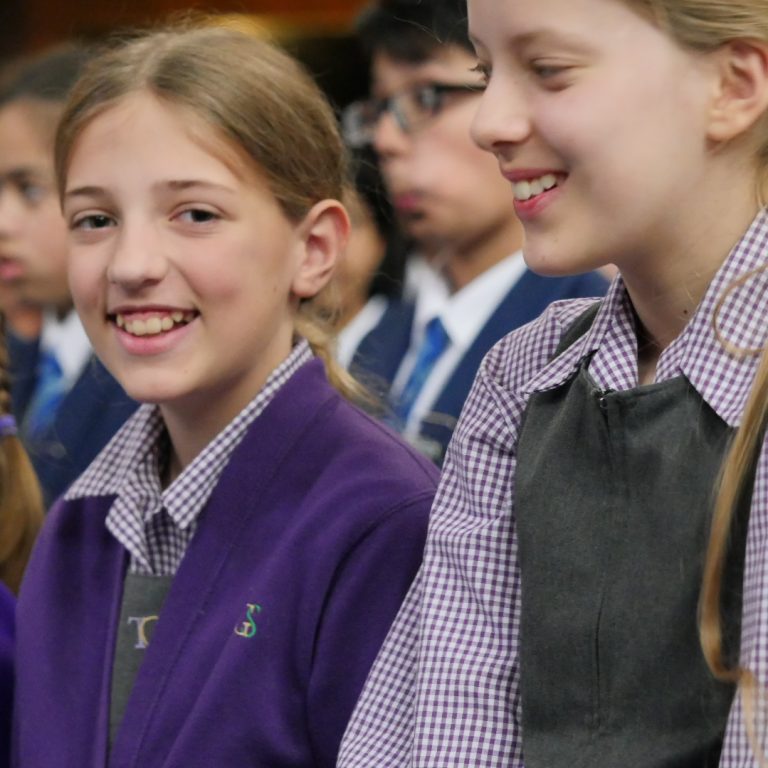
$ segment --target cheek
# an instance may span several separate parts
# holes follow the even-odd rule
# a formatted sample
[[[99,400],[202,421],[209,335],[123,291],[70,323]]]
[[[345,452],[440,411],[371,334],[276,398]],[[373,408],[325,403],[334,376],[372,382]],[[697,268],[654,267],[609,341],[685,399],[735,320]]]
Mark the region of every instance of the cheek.
[[[84,254],[73,251],[69,253],[67,274],[69,286],[75,305],[80,313],[84,314],[89,313],[102,304],[102,297],[103,289],[106,284],[103,271],[97,259],[91,254]]]

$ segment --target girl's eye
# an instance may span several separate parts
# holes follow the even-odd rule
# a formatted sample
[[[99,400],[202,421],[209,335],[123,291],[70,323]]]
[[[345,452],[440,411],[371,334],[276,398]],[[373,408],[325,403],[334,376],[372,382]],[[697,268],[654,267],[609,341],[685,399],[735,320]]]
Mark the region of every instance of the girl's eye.
[[[97,230],[106,228],[114,225],[114,220],[109,216],[102,214],[91,214],[74,219],[71,226],[72,229],[87,230]]]
[[[191,208],[178,213],[178,218],[184,221],[194,224],[202,224],[214,221],[220,218],[217,214],[212,211],[205,209]]]
[[[19,191],[22,197],[29,203],[35,204],[41,201],[44,196],[46,191],[42,185],[31,182],[25,182],[19,185]]]
[[[561,75],[568,70],[568,67],[561,65],[543,63],[534,61],[529,65],[531,71],[538,79],[546,81],[555,79],[559,75]]]

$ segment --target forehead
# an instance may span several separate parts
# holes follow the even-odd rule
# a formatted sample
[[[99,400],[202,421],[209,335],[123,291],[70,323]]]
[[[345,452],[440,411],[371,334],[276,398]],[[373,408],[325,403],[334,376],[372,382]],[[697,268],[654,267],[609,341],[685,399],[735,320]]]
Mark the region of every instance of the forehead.
[[[433,81],[466,82],[475,79],[477,75],[469,72],[476,63],[476,58],[465,49],[457,45],[448,45],[435,48],[433,53],[422,62],[411,62],[395,59],[384,52],[377,52],[372,59],[372,91],[379,96],[387,95],[404,88]]]
[[[48,109],[22,101],[16,101],[0,107],[0,170],[5,173],[14,168],[50,169],[53,162],[52,134],[55,117]]]
[[[242,176],[249,163],[223,134],[190,109],[163,101],[148,93],[136,92],[108,107],[89,121],[75,140],[70,154],[68,173],[70,182],[73,175],[85,171],[90,173],[106,171],[105,159],[111,157],[121,158],[127,155],[143,166],[142,173],[148,168],[157,176],[177,173],[181,170],[194,168],[197,173],[203,173],[213,177]]]
[[[516,0],[512,2],[499,2],[495,0],[468,0],[468,20],[470,36],[478,52],[503,45],[510,46],[523,46],[532,42],[559,42],[592,48],[603,47],[621,47],[629,41],[650,33],[661,34],[647,13],[643,13],[638,4],[621,0]]]

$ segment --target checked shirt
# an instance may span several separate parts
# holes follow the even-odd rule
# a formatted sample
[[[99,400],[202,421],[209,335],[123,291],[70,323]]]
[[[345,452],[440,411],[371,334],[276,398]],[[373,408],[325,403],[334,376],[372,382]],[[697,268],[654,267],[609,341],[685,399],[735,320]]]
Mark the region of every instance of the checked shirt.
[[[593,353],[588,372],[600,388],[621,391],[637,387],[637,347],[634,317],[626,289],[620,277],[616,278],[588,333],[553,360],[561,334],[591,303],[590,299],[555,303],[539,319],[503,339],[488,354],[478,374],[450,446],[433,510],[424,562],[374,666],[342,744],[339,768],[523,768],[524,735],[521,731],[518,649],[521,592],[515,525],[515,451],[522,417],[531,394],[560,386],[572,376],[582,359]],[[678,338],[664,350],[657,367],[657,383],[682,375],[729,426],[738,426],[759,362],[758,356],[733,352],[763,347],[768,334],[768,212],[762,211],[717,273],[692,319]],[[745,563],[741,663],[753,671],[763,691],[768,691],[768,452],[762,447],[753,494]],[[747,737],[741,700],[737,695],[731,709],[720,768],[756,768],[758,764]],[[738,286],[736,280],[752,271],[752,277]],[[766,750],[765,734],[756,734]],[[762,706],[763,723],[768,709]]]

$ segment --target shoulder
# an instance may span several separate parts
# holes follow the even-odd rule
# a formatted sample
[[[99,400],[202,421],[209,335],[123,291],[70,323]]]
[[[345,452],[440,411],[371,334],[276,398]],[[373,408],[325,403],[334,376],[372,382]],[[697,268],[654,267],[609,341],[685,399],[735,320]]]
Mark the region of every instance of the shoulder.
[[[229,486],[261,494],[267,489],[278,499],[302,510],[307,520],[333,520],[334,525],[347,525],[352,536],[352,529],[385,517],[394,509],[414,503],[426,515],[437,485],[438,469],[386,428],[345,399],[328,383],[321,361],[316,359],[302,367],[280,390],[266,409],[253,423],[232,456],[225,477]]]
[[[446,465],[453,464],[456,457],[485,457],[488,451],[497,454],[507,454],[514,451],[519,427],[530,395],[529,386],[533,380],[552,360],[563,335],[578,317],[594,305],[596,300],[592,299],[570,299],[552,303],[538,318],[506,335],[491,348],[482,361],[449,448],[449,461]]]
[[[382,490],[386,485],[395,493],[429,491],[436,487],[439,471],[435,465],[387,427],[338,394],[329,403],[330,407],[325,417],[317,427],[328,452],[328,460],[362,484],[373,483],[378,487],[385,476],[387,484],[382,484]]]
[[[317,514],[330,516],[336,525],[348,527],[348,532],[370,530],[382,524],[412,526],[421,531],[426,522],[439,479],[439,471],[435,465],[387,428],[334,391],[302,436],[289,462],[298,462],[297,471],[310,474],[307,504],[315,508]]]
[[[499,341],[487,354],[480,369],[479,377],[493,391],[523,394],[526,386],[551,360],[565,331],[585,312],[596,303],[594,298],[578,298],[554,302],[535,320],[510,333]]]

